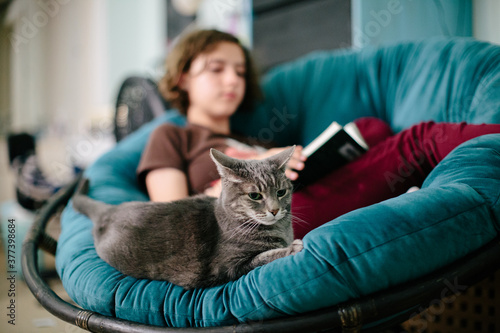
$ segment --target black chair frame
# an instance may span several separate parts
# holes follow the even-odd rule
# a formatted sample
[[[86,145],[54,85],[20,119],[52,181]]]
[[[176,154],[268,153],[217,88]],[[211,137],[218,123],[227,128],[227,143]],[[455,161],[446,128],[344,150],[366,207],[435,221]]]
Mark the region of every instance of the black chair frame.
[[[57,241],[45,233],[48,222],[57,211],[69,201],[78,183],[78,179],[54,195],[45,206],[40,209],[23,244],[22,253],[22,269],[27,285],[40,304],[48,311],[62,320],[92,332],[152,333],[157,332],[312,332],[376,332],[403,322],[430,306],[443,297],[455,296],[464,291],[464,287],[454,288],[456,285],[469,287],[495,272],[500,266],[500,237],[479,249],[456,262],[417,280],[336,306],[294,316],[255,322],[237,324],[230,326],[207,328],[172,328],[147,325],[102,315],[98,313],[79,308],[61,299],[47,284],[42,278],[38,269],[38,249],[42,249],[52,255],[56,253]]]

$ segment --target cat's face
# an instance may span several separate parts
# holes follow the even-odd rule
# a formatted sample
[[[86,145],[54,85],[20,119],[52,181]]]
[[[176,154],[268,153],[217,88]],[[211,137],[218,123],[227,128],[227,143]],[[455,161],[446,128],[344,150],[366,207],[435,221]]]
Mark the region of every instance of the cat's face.
[[[227,213],[232,215],[240,221],[253,221],[263,225],[271,225],[286,217],[290,219],[290,212],[292,188],[292,184],[285,174],[286,164],[293,153],[293,147],[288,150],[264,160],[257,161],[253,160],[247,161],[230,158],[217,151],[212,153],[212,157],[216,163],[222,178],[222,191],[220,200],[227,209]]]
[[[259,223],[265,225],[271,225],[287,216],[290,212],[292,187],[290,182],[285,175],[277,172],[269,172],[264,174],[255,175],[241,182],[234,182],[230,181],[225,183],[227,194],[225,198],[226,201],[234,212],[241,216],[246,216]]]

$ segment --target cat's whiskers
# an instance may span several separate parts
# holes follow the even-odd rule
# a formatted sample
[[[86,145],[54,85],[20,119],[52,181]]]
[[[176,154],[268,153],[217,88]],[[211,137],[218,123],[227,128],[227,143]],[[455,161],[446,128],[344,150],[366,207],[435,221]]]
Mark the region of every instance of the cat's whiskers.
[[[306,225],[306,226],[310,224],[311,223],[295,215],[292,215],[290,212],[289,214],[291,217],[292,223],[296,223],[300,225]]]
[[[243,225],[239,225],[239,226],[233,229],[231,235],[224,241],[226,242],[230,241],[232,238],[238,235],[240,230],[238,229],[244,228]]]
[[[245,233],[243,232],[247,229],[245,225],[241,225],[234,229],[233,230],[233,231],[229,238],[226,240],[228,241],[235,237],[240,238],[241,238],[241,235]],[[237,237],[238,236],[240,237]]]
[[[249,222],[249,226],[246,230],[244,236],[245,234],[245,236],[254,232],[254,230],[258,228],[261,224],[257,222],[253,221],[250,224]]]
[[[251,234],[259,225],[259,224],[252,220],[249,221],[249,222],[245,224],[245,228],[242,228],[242,232],[240,234],[240,238]]]
[[[249,219],[244,221],[239,225],[235,228],[233,230],[230,236],[225,240],[227,241],[231,240],[234,237],[238,235],[241,237],[248,234],[256,228],[252,226],[254,225],[258,225],[259,224],[254,222],[256,221]]]

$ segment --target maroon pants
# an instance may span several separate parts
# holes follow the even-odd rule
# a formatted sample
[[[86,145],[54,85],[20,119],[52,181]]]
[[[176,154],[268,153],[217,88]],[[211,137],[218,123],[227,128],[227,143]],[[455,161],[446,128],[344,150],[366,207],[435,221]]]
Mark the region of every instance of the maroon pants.
[[[462,143],[468,140],[485,134],[500,133],[500,125],[494,124],[485,124],[477,125],[462,123],[446,123],[424,122],[413,126],[395,135],[391,131],[389,126],[381,120],[374,118],[360,118],[355,122],[370,148],[362,157],[334,171],[318,181],[294,193],[292,197],[292,211],[294,218],[294,232],[296,238],[301,238],[309,231],[347,212],[363,207],[403,194],[412,186],[421,186],[425,178],[431,171],[449,152]]]

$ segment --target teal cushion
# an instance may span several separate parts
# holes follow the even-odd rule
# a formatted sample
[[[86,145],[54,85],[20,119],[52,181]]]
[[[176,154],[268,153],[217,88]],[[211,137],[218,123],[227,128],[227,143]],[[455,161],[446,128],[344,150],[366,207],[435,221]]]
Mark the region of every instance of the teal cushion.
[[[103,314],[154,325],[182,327],[217,326],[297,314],[333,305],[410,281],[456,260],[485,244],[497,236],[500,214],[500,134],[483,136],[469,141],[455,149],[432,171],[420,191],[403,195],[344,215],[310,232],[304,239],[304,251],[294,256],[281,259],[254,270],[237,280],[218,287],[186,291],[167,282],[140,280],[125,276],[101,260],[96,253],[91,232],[92,224],[86,217],[75,212],[69,203],[61,217],[62,231],[58,243],[56,265],[64,286],[71,298],[82,307]],[[392,89],[375,98],[372,85],[380,84],[379,90],[388,89],[392,83],[379,79],[386,75],[369,69],[376,63],[383,65],[386,57],[406,57],[409,63],[420,63],[413,58],[424,57],[436,60],[422,63],[437,70],[439,62],[443,68],[448,68],[447,56],[449,48],[476,49],[480,55],[483,47],[491,57],[499,48],[469,40],[438,41],[404,44],[379,50],[343,51],[316,54],[276,69],[264,81],[265,100],[256,108],[256,120],[246,122],[245,116],[238,119],[240,130],[263,136],[262,129],[269,129],[274,141],[307,140],[323,126],[324,119],[337,118],[344,122],[362,115],[372,115],[391,120],[395,129],[406,124],[382,96],[405,100]],[[175,112],[168,112],[165,116],[145,126],[121,142],[85,171],[91,182],[90,196],[112,204],[133,200],[148,200],[147,195],[138,188],[135,173],[143,149],[152,130],[164,121],[182,124],[186,121]],[[413,108],[400,102],[401,112],[407,112],[415,122],[427,117],[437,119],[497,121],[499,112],[492,110],[500,94],[494,83],[496,61],[491,62],[488,84],[470,82],[482,96],[486,110],[472,102],[466,113],[450,112],[446,103],[437,108],[429,101],[419,103],[413,98]],[[320,72],[349,95],[335,94],[341,100],[329,99]],[[342,84],[336,83],[327,72],[318,70],[329,67],[330,60],[338,70],[344,61],[347,70],[335,76]],[[419,92],[439,104],[434,93],[421,84]],[[291,96],[287,88],[305,89],[307,93]],[[422,110],[423,115],[414,115],[415,109],[424,105],[432,106],[431,110]],[[436,86],[445,85],[436,78],[427,82]],[[305,76],[301,82],[290,80],[301,73]],[[291,112],[284,115],[274,112],[274,108]],[[476,58],[467,52],[468,61],[474,63]],[[388,80],[405,81],[394,74]],[[350,67],[354,62],[367,67]],[[413,89],[403,90],[411,96]],[[301,100],[307,95],[311,103]],[[433,74],[424,68],[419,72]],[[353,107],[347,108],[349,97]],[[319,101],[313,98],[315,92]]]

